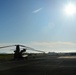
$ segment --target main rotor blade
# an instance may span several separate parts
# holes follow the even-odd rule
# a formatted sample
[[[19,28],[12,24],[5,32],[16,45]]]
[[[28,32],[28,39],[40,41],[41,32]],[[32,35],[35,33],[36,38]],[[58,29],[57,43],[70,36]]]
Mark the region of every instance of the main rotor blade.
[[[37,51],[37,52],[41,52],[46,53],[44,51],[38,50],[35,49],[27,46],[21,45],[18,46],[24,47],[28,50]],[[11,47],[16,46],[18,45],[7,45],[9,46],[4,46],[0,47],[0,49],[3,48]]]
[[[46,53],[43,51],[34,49],[34,48],[29,47],[22,45],[19,46],[25,47],[27,50],[38,51],[36,52],[41,52]]]
[[[32,51],[42,52],[42,53],[45,53],[44,51],[36,50],[35,49],[30,49],[30,50],[32,50]],[[28,49],[29,50],[29,49]]]
[[[18,45],[22,47],[28,47],[23,45],[22,45]]]
[[[16,45],[10,45],[8,46],[4,46],[0,47],[1,48],[5,48],[14,46]]]

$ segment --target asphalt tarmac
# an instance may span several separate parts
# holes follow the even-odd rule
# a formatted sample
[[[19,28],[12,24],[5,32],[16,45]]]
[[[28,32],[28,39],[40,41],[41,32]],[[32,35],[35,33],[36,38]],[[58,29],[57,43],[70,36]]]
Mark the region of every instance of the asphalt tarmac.
[[[56,56],[46,56],[44,57],[40,57],[32,59],[25,60],[13,61],[3,62],[5,63],[0,63],[0,75],[18,75],[16,74],[21,75],[76,75],[76,59],[74,55],[74,57],[72,56],[73,57],[70,56],[69,58],[65,58],[68,56],[66,56],[63,58]]]

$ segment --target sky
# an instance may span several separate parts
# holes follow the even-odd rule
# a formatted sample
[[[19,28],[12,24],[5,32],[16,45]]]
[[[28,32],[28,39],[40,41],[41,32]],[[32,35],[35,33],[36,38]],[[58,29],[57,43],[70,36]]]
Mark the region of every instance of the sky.
[[[47,52],[76,52],[76,14],[72,15],[73,16],[67,15],[64,11],[64,7],[70,2],[75,4],[76,6],[76,0],[0,0],[0,46],[3,46],[15,44],[22,44],[33,48]],[[1,48],[0,52],[13,52],[10,50],[5,50],[7,49],[2,50]]]

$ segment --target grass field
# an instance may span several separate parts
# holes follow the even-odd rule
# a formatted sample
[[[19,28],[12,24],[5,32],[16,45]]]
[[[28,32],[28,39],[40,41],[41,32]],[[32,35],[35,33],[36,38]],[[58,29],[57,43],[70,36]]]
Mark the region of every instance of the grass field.
[[[13,59],[13,54],[0,54],[0,62],[8,61],[9,60]]]

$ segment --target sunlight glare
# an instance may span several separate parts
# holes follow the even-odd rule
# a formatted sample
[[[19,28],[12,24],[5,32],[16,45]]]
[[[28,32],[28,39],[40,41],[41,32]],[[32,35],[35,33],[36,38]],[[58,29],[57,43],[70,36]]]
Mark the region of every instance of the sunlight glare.
[[[64,10],[67,15],[74,15],[76,11],[75,5],[71,3],[69,3],[69,4],[65,6]]]

